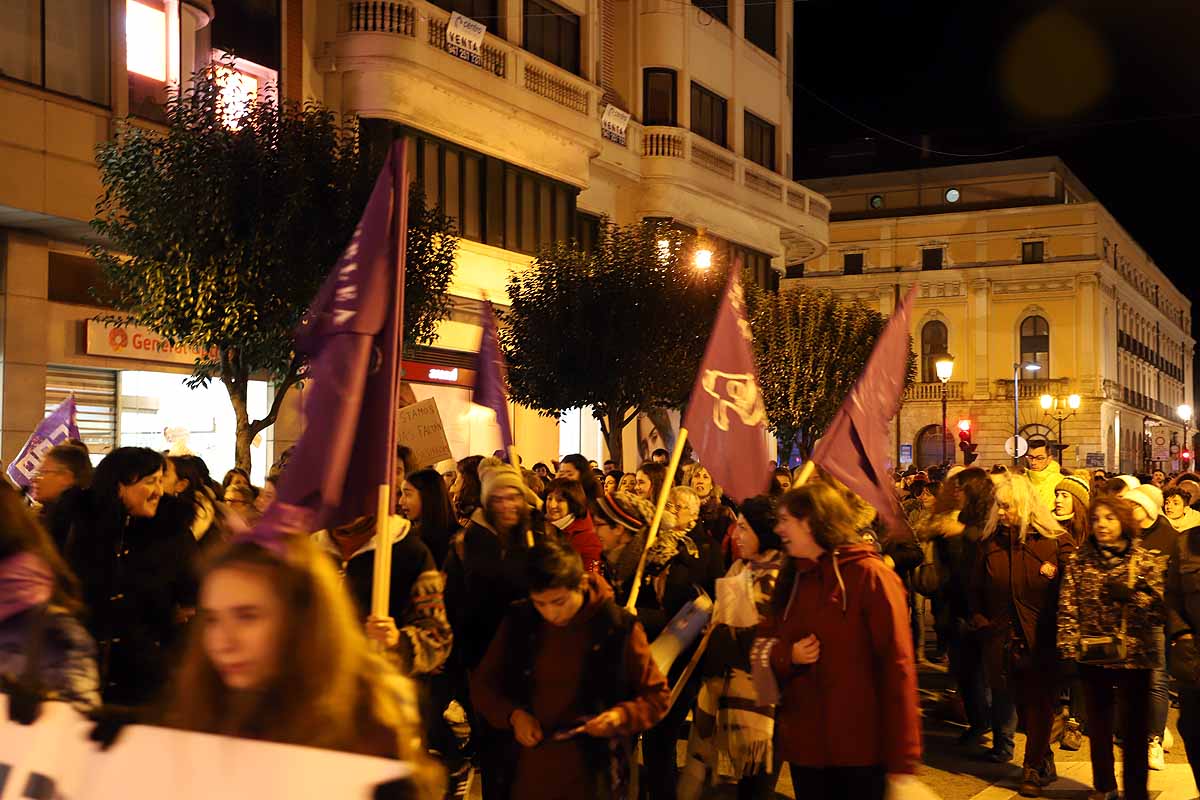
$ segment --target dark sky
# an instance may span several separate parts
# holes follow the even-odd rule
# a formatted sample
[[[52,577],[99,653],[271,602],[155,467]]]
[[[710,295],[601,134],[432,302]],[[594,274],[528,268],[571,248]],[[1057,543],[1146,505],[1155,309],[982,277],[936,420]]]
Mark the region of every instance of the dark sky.
[[[1196,272],[1197,198],[1200,194],[1200,4],[1195,0],[1068,0],[1059,3],[1022,0],[913,1],[795,0],[795,178],[812,177],[1050,155],[1060,156],[1190,299],[1200,328]],[[921,154],[921,135],[928,135],[931,149],[955,155]],[[984,158],[965,158],[961,155],[1002,153]]]

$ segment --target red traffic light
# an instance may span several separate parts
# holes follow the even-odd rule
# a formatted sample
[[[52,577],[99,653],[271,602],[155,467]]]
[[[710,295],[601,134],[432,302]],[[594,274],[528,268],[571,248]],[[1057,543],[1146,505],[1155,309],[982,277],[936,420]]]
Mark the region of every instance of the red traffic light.
[[[1183,450],[1181,453],[1181,457],[1183,461],[1191,461],[1191,452],[1187,450]]]
[[[970,432],[972,425],[971,419],[963,419],[958,422],[957,426],[960,431],[966,432]]]

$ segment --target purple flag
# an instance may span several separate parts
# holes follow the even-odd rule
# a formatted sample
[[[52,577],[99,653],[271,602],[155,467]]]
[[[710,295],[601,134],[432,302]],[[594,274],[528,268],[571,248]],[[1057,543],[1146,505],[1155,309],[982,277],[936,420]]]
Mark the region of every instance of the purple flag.
[[[68,440],[80,438],[76,417],[76,405],[73,393],[43,419],[31,435],[21,450],[19,454],[7,468],[7,474],[21,489],[28,489],[47,451]]]
[[[501,434],[502,446],[507,457],[508,450],[513,443],[507,405],[507,390],[506,363],[499,348],[496,320],[492,303],[486,299],[483,303],[482,328],[481,339],[476,361],[476,382],[473,390],[472,401],[476,404],[494,410]]]
[[[338,525],[375,513],[378,486],[393,482],[395,455],[395,416],[398,406],[408,188],[404,141],[394,142],[353,236],[296,331],[295,347],[310,360],[304,409],[305,427],[278,485],[278,497],[252,534],[258,536],[274,531],[305,532]]]
[[[746,315],[743,290],[740,281],[742,263],[740,257],[735,260],[692,392],[683,425],[700,461],[726,493],[739,500],[762,493],[767,489],[769,478],[768,452],[766,426],[767,418],[752,350],[752,334]]]
[[[873,506],[887,525],[889,537],[912,535],[899,504],[887,468],[889,438],[888,424],[898,411],[904,388],[909,350],[909,320],[912,302],[918,289],[914,284],[884,327],[860,376],[823,436],[815,445],[811,459]]]

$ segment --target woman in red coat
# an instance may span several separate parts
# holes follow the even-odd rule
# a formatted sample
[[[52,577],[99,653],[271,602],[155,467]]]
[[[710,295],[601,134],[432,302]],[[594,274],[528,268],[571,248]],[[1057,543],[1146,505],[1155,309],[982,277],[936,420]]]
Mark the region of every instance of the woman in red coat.
[[[752,656],[761,701],[774,676],[781,695],[776,717],[776,744],[780,759],[789,763],[793,785],[805,787],[805,798],[826,799],[882,800],[889,776],[913,775],[921,756],[916,674],[905,587],[872,545],[861,544],[844,498],[828,484],[813,482],[787,492],[779,501],[776,529],[789,556],[780,574],[771,602],[771,614]]]
[[[603,548],[588,510],[586,495],[581,483],[573,479],[557,478],[548,484],[546,499],[546,519],[580,555],[586,572],[599,574]]]

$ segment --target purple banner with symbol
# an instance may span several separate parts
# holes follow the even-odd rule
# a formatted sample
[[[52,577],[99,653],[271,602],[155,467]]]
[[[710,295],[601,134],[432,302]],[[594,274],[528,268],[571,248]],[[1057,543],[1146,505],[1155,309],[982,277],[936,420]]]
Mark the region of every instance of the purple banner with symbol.
[[[23,489],[28,489],[46,453],[52,448],[70,439],[79,439],[79,433],[76,420],[76,403],[72,394],[56,408],[42,421],[31,435],[16,458],[7,468],[7,474],[14,483]]]

